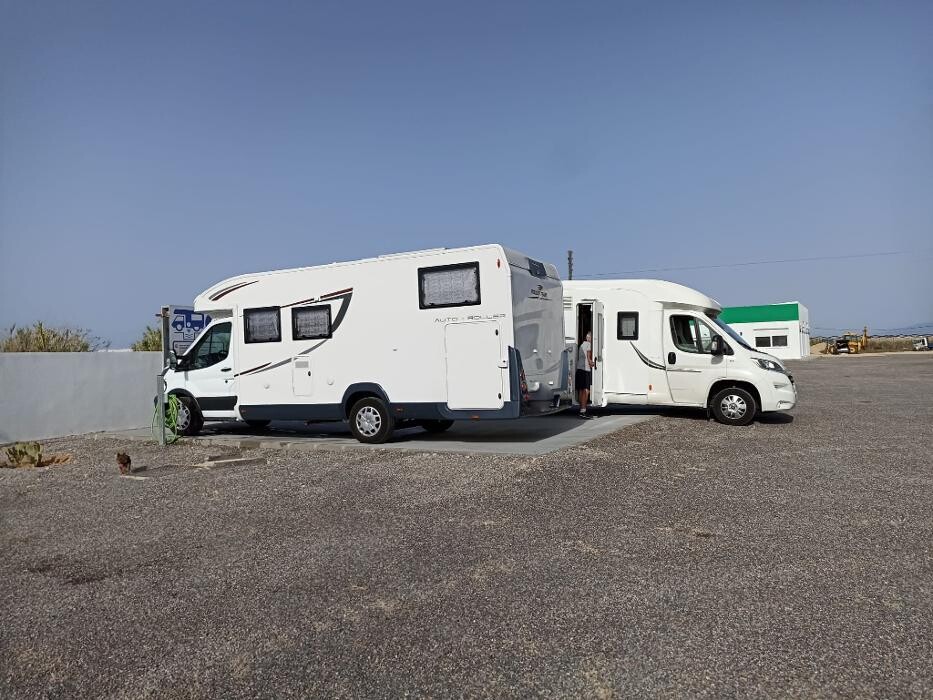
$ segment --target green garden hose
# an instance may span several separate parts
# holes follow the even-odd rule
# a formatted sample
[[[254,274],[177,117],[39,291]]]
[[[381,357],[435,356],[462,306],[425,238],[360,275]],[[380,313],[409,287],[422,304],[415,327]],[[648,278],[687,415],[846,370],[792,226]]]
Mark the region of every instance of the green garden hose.
[[[176,431],[177,421],[180,403],[178,398],[175,394],[171,394],[166,397],[165,418],[165,438],[166,444],[171,444],[178,440],[179,436]],[[159,406],[156,404],[151,426],[154,439],[158,442],[159,440],[161,431]]]

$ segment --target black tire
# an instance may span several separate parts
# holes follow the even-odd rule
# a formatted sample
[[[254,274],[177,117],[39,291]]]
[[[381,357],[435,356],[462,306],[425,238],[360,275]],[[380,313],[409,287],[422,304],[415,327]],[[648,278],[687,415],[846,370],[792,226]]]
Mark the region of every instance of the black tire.
[[[742,426],[750,424],[758,413],[759,408],[757,402],[752,394],[746,390],[739,387],[727,387],[715,394],[710,403],[710,408],[715,419],[719,422],[726,425]]]
[[[392,434],[394,427],[394,420],[385,403],[377,397],[367,397],[356,402],[350,411],[349,420],[351,432],[359,442],[371,444],[380,444],[386,442]]]
[[[176,433],[185,436],[193,436],[198,434],[203,426],[203,418],[194,400],[187,396],[181,395],[177,397],[180,403],[179,410],[176,422]]]
[[[249,420],[245,420],[245,422],[249,427],[257,429],[262,429],[267,427],[271,422],[271,420],[263,419],[253,419]]]
[[[454,425],[454,420],[425,420],[421,421],[421,425],[427,432],[435,434],[443,433]]]

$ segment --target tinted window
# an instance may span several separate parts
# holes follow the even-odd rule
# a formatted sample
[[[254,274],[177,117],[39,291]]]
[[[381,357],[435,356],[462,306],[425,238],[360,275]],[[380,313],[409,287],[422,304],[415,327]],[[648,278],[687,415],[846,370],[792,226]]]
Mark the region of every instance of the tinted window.
[[[280,307],[264,307],[266,308],[245,309],[243,314],[244,326],[244,342],[249,343],[276,342],[281,341]]]
[[[638,312],[619,312],[617,316],[617,338],[620,340],[638,340]]]
[[[296,307],[292,309],[292,331],[294,340],[314,339],[331,337],[331,328],[330,305],[325,306],[305,307]]]
[[[185,356],[190,358],[189,369],[194,370],[209,367],[224,360],[228,357],[232,324],[226,322],[217,324],[208,330],[193,349]]]
[[[755,347],[771,347],[771,340],[770,336],[755,336]]]
[[[716,335],[710,327],[693,316],[675,315],[670,318],[672,338],[676,347],[685,352],[704,354],[711,354],[711,338]]]
[[[479,272],[479,262],[419,269],[419,305],[421,309],[476,305],[481,303]]]
[[[785,334],[780,336],[772,336],[772,347],[788,347],[788,338]]]
[[[698,322],[697,326],[699,334],[699,342],[700,352],[705,353],[711,353],[712,340],[713,334],[710,328],[705,324],[701,322]]]

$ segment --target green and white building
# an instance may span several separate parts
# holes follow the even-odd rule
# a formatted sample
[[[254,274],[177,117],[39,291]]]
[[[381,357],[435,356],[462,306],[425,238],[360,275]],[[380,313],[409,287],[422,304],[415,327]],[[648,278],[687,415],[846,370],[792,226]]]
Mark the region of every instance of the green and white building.
[[[810,329],[808,309],[798,301],[785,303],[753,306],[723,307],[719,318],[730,326],[743,337],[750,346],[781,359],[798,359],[810,356]]]

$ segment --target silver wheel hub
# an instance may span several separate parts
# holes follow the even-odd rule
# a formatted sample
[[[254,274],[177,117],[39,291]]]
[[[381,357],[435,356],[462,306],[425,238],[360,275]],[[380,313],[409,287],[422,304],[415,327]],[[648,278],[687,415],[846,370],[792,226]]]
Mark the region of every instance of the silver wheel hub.
[[[356,426],[359,432],[366,437],[372,437],[378,433],[382,425],[382,418],[378,410],[370,406],[366,406],[357,412],[355,420]]]
[[[179,402],[176,419],[176,423],[175,427],[176,431],[183,431],[188,428],[191,420],[191,414],[187,406],[183,402]]]
[[[732,420],[738,420],[745,416],[748,409],[746,401],[740,396],[734,394],[730,394],[723,398],[720,405],[722,413],[728,418]]]

